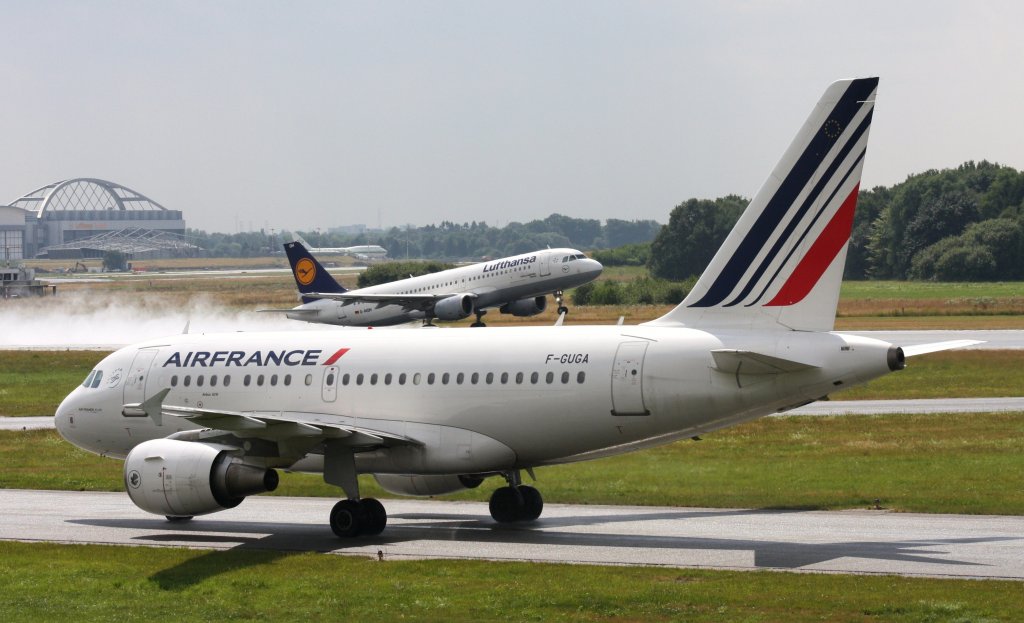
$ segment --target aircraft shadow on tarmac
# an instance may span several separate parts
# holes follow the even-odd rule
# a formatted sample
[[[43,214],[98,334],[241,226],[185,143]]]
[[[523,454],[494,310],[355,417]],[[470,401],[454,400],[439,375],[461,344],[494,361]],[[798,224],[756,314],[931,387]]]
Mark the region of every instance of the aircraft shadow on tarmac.
[[[199,519],[187,524],[171,525],[159,519],[105,519],[71,520],[70,523],[103,527],[153,531],[149,534],[132,537],[133,542],[140,544],[212,547],[216,550],[159,573],[152,578],[166,588],[183,587],[245,564],[235,556],[224,556],[228,552],[250,551],[262,553],[253,557],[251,564],[263,564],[274,559],[300,552],[341,552],[356,548],[363,550],[416,541],[436,541],[465,543],[650,549],[754,551],[754,568],[796,569],[841,558],[854,558],[948,566],[989,566],[982,563],[944,558],[950,552],[933,549],[947,545],[1019,540],[1010,536],[812,543],[790,541],[568,532],[556,529],[574,525],[588,525],[747,515],[777,515],[788,511],[743,511],[714,512],[667,512],[547,518],[528,524],[496,524],[489,517],[439,514],[395,514],[392,518],[416,520],[421,523],[391,525],[379,536],[339,541],[328,528],[307,524],[237,522]],[[501,558],[483,553],[481,558]]]

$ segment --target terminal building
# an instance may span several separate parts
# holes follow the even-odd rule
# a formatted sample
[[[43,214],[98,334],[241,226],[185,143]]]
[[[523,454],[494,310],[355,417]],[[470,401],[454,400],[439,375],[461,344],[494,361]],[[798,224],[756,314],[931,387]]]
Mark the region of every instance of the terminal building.
[[[181,211],[168,209],[138,192],[116,183],[94,178],[76,178],[53,183],[26,194],[5,206],[0,206],[0,262],[37,257],[101,257],[105,251],[118,250],[135,257],[172,256],[191,253],[198,249],[185,240],[185,222]]]

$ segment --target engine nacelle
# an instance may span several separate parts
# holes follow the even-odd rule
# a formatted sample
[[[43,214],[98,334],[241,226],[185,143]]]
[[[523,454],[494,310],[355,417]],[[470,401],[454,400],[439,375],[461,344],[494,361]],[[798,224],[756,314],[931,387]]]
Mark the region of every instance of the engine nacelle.
[[[545,311],[547,298],[544,295],[530,298],[515,300],[500,307],[500,312],[504,314],[511,314],[517,317],[524,317],[536,315]]]
[[[191,516],[205,514],[235,507],[248,495],[276,490],[279,479],[277,472],[273,470],[244,464],[225,450],[201,443],[167,439],[158,439],[141,443],[127,455],[124,466],[124,475],[127,492],[134,503],[140,508],[151,513],[168,516]]]
[[[456,294],[436,302],[434,306],[434,316],[439,319],[444,320],[458,320],[468,317],[474,310],[473,297],[468,294]]]
[[[374,478],[382,488],[393,494],[411,496],[430,496],[448,494],[467,489],[477,488],[484,479],[478,477],[465,475],[410,475],[374,474]]]

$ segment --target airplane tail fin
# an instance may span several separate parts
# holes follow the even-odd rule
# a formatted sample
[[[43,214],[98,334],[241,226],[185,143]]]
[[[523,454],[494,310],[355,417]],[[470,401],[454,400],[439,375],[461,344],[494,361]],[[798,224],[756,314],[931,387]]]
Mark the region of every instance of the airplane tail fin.
[[[317,298],[304,296],[313,293],[342,293],[346,291],[310,253],[300,241],[283,244],[288,258],[295,282],[305,304]]]
[[[688,296],[673,311],[647,324],[704,328],[782,328],[794,330],[832,331],[873,111],[878,78],[842,80],[830,85],[764,184],[756,194]]]
[[[291,236],[293,241],[301,244],[307,250],[313,249],[313,247],[304,239],[296,232],[291,232]]]

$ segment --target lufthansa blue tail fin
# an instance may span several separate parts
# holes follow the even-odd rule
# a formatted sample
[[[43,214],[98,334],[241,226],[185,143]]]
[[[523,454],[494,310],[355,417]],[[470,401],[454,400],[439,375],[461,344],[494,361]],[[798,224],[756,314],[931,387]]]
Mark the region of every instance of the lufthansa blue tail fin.
[[[310,253],[300,242],[290,242],[283,245],[288,258],[295,281],[304,303],[309,302],[317,298],[304,296],[313,293],[342,293],[346,291]]]

